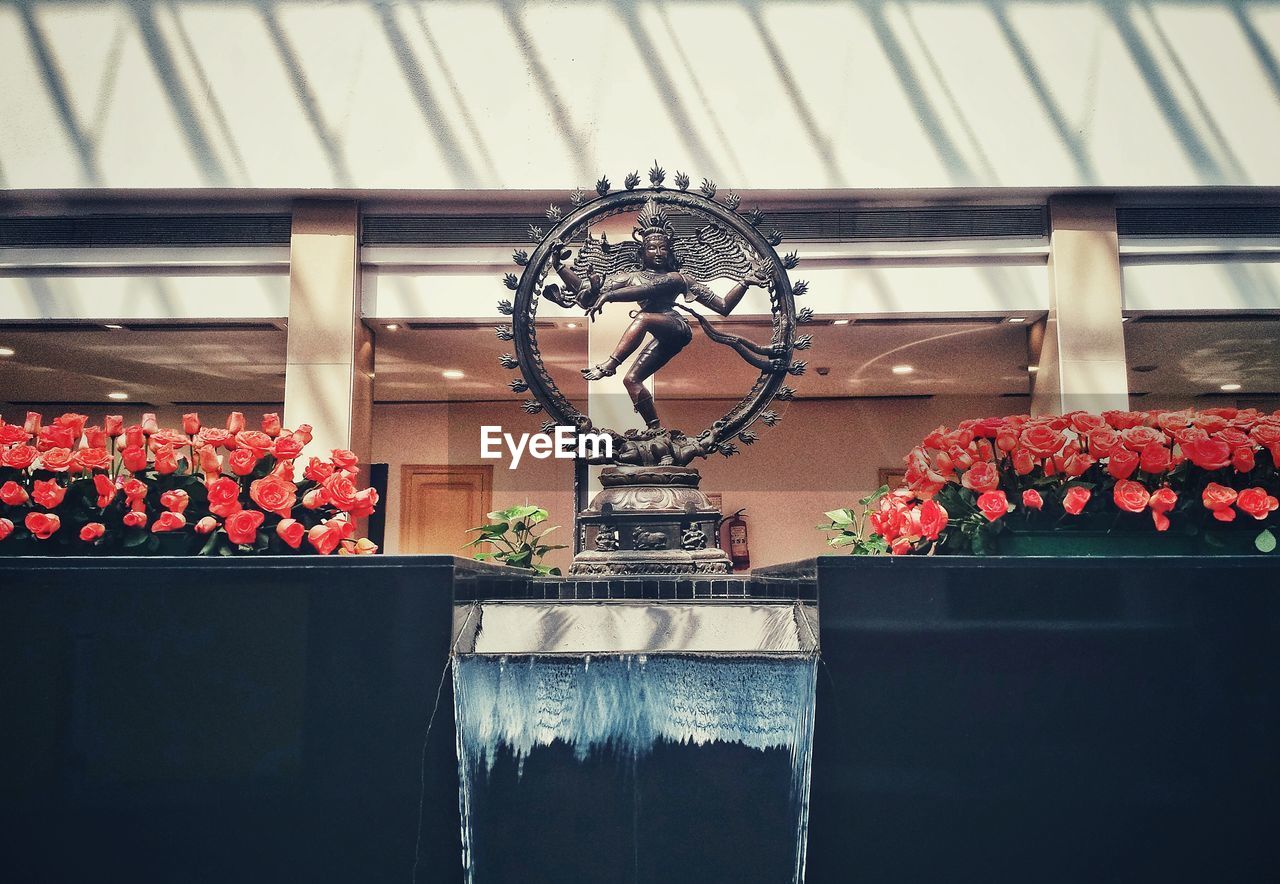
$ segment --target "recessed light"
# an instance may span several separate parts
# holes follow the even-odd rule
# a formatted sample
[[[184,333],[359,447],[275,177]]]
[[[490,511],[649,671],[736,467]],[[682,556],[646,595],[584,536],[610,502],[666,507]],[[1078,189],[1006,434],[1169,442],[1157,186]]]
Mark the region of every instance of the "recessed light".
[[[0,347],[0,357],[9,357],[15,355],[16,351],[14,349],[7,347]]]
[[[1122,317],[1121,320],[1122,323],[1127,322],[1129,321],[1130,317]]]
[[[574,322],[570,322],[566,324],[568,329],[574,329],[578,328],[578,323]]]
[[[1239,391],[1241,388],[1241,384],[1237,383],[1228,383],[1220,386],[1220,389],[1225,392],[1230,392]]]
[[[123,330],[124,326],[119,324],[104,324],[104,328],[110,330]]]
[[[850,324],[851,320],[847,319],[836,319],[838,320],[833,320],[832,325],[846,325]]]
[[[1028,365],[1026,370],[1030,373],[1037,373],[1039,370],[1039,365]]]
[[[893,374],[900,375],[904,375],[912,373],[915,370],[913,366],[905,364],[901,364],[892,366],[891,370]]]
[[[1025,317],[1017,316],[1007,317],[1007,322],[1011,324],[1016,324],[1023,323],[1026,321]]]
[[[399,324],[395,323],[391,323],[384,325],[384,328],[389,331],[395,331],[400,328]]]
[[[442,376],[447,379],[454,380],[463,378],[465,375],[463,371],[455,369],[450,369],[442,371]]]
[[[129,393],[116,391],[114,392],[109,392],[107,395],[109,399],[120,401],[127,400],[129,397]]]

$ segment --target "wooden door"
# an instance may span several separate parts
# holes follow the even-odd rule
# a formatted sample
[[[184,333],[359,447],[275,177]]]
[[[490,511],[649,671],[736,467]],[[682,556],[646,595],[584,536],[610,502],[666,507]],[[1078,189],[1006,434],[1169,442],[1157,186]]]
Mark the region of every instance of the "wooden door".
[[[461,549],[475,534],[467,534],[467,529],[487,523],[486,514],[492,510],[492,465],[402,465],[401,481],[400,553],[435,553],[467,556],[470,551]]]

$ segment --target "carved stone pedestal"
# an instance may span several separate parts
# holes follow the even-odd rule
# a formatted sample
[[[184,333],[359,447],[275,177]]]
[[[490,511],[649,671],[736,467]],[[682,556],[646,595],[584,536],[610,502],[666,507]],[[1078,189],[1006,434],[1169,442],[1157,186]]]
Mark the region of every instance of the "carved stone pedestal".
[[[720,514],[698,488],[701,477],[695,468],[669,466],[626,466],[605,468],[601,475],[602,489],[587,508],[578,514],[576,526],[582,550],[574,559],[570,574],[634,575],[639,574],[725,574],[732,570],[728,556],[716,544]]]

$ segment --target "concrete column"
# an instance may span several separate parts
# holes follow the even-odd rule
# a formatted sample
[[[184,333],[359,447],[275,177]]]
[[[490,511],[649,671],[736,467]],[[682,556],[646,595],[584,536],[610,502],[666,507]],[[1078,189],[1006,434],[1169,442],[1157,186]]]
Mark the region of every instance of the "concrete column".
[[[367,464],[371,453],[371,415],[373,391],[373,347],[371,336],[361,320],[361,294],[358,253],[358,208],[356,202],[307,200],[294,204],[291,240],[290,292],[285,389],[285,421],[290,427],[309,422],[314,428],[314,440],[309,449],[318,455],[336,447],[351,449]]]
[[[1114,202],[1111,197],[1071,196],[1050,198],[1050,251],[1048,263],[1051,296],[1049,313],[1042,338],[1031,345],[1039,344],[1038,370],[1032,378],[1032,414],[1041,414],[1083,410],[1094,412],[1128,408],[1128,385],[1122,321],[1122,292]]]

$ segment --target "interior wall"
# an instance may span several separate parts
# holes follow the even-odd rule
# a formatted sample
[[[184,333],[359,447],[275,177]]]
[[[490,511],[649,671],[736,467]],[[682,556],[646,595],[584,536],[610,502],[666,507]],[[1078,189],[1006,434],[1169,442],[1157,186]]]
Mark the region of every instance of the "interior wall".
[[[1045,3],[1040,0],[799,2],[476,0],[174,2],[29,0],[0,6],[0,188],[187,187],[525,189],[588,187],[604,171],[617,187],[628,172],[653,161],[738,188],[1168,185],[1280,184],[1273,146],[1280,141],[1275,58],[1280,55],[1280,7],[1270,0]]]
[[[777,403],[784,418],[774,429],[759,428],[759,441],[732,458],[715,457],[699,463],[705,491],[722,493],[725,514],[746,507],[753,566],[786,562],[826,552],[825,535],[815,529],[825,511],[850,505],[877,486],[880,467],[899,468],[906,452],[936,426],[968,418],[1025,411],[1027,400],[1018,398],[938,397],[926,399],[844,399]],[[391,463],[387,515],[387,552],[396,553],[399,547],[399,473],[401,464],[494,464],[494,507],[499,508],[525,502],[541,504],[551,512],[550,524],[562,525],[563,542],[569,543],[574,510],[571,461],[523,459],[516,470],[506,468],[510,460],[486,461],[479,457],[481,425],[501,425],[508,433],[537,432],[541,419],[524,414],[515,402],[381,405],[374,407],[374,458]],[[673,401],[660,404],[664,418],[693,432],[718,417],[729,404],[721,401]],[[565,549],[547,559],[566,571],[572,555]]]

